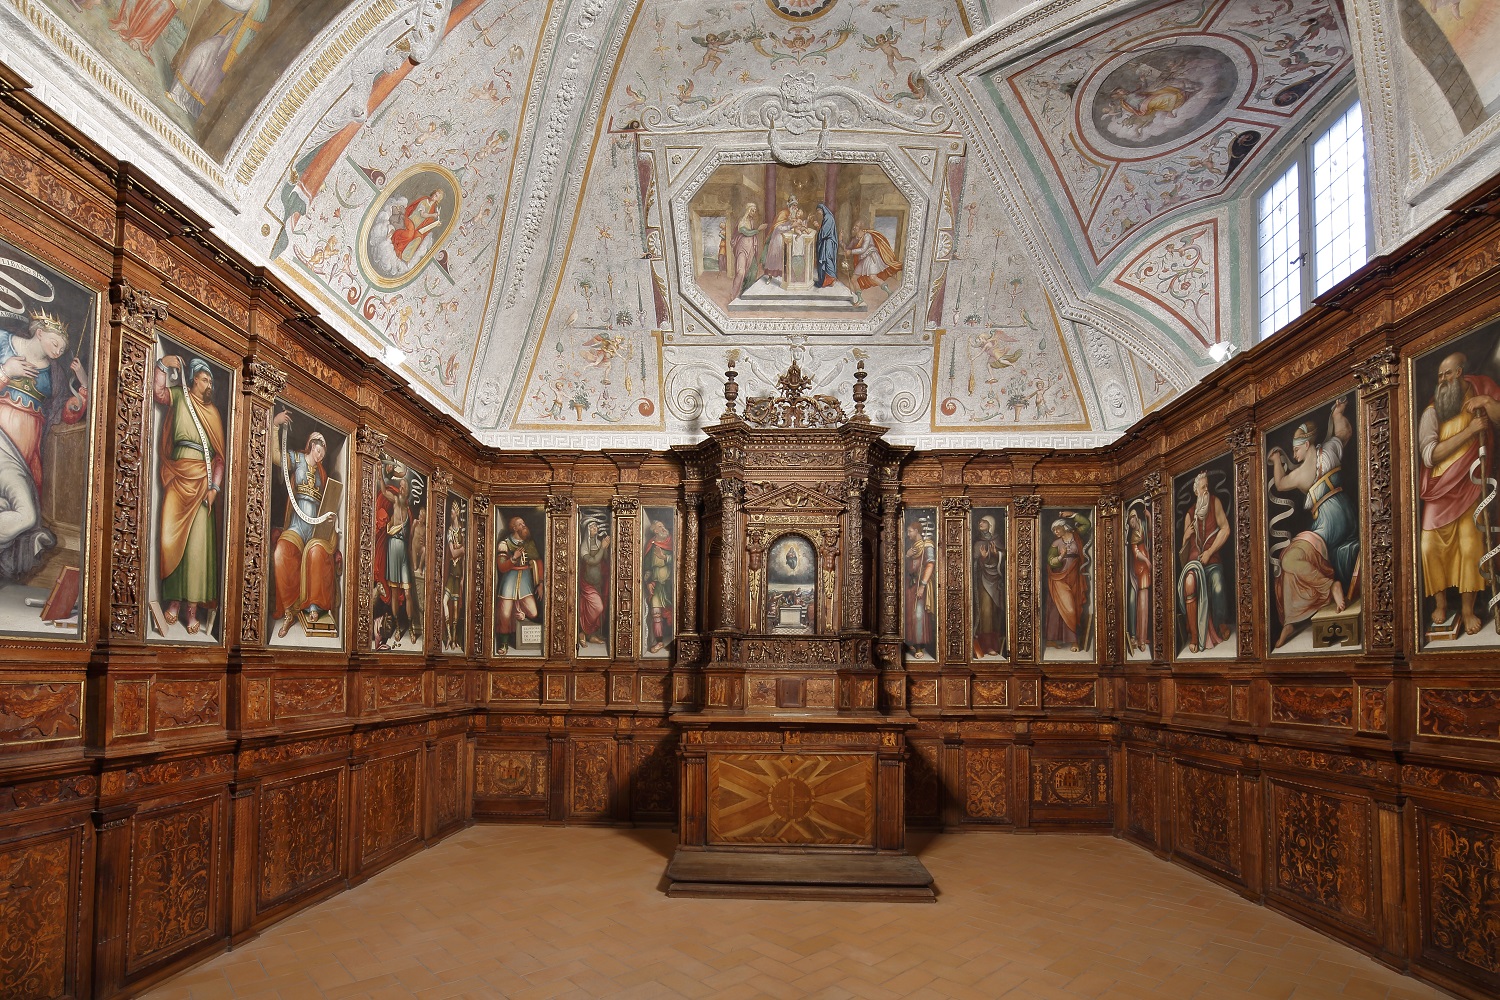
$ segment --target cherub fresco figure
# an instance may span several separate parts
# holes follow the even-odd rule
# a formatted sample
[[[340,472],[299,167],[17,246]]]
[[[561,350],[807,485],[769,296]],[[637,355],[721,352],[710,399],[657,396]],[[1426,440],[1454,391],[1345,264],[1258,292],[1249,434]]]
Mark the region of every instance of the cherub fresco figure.
[[[867,51],[880,51],[886,56],[889,69],[892,74],[897,72],[896,66],[897,62],[917,62],[914,58],[901,54],[896,44],[900,37],[893,26],[873,37],[862,35],[861,48]]]
[[[720,33],[709,32],[702,36],[692,36],[692,41],[705,48],[705,54],[701,62],[692,70],[693,74],[708,67],[710,74],[716,73],[722,64],[722,58],[731,44],[743,40],[738,30]]]

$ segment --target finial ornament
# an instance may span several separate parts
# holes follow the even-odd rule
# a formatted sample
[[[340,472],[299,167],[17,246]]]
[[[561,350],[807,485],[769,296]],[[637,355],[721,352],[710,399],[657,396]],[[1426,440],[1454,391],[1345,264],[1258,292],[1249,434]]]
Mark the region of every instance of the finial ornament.
[[[739,350],[730,350],[727,354],[727,360],[726,381],[724,391],[726,406],[724,417],[731,418],[736,416],[736,402],[739,392],[736,367],[740,354]]]

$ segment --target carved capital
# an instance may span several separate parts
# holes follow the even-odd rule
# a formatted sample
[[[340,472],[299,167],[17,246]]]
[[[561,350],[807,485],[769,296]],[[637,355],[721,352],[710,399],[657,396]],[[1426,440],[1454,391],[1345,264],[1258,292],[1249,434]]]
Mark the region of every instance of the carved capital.
[[[549,494],[546,499],[546,509],[548,514],[563,516],[569,514],[572,508],[572,497],[567,495]]]
[[[1042,499],[1040,495],[1033,494],[1027,496],[1017,497],[1014,502],[1015,516],[1019,518],[1035,518],[1039,516],[1042,505]]]
[[[368,425],[362,425],[357,429],[356,440],[356,449],[358,454],[366,459],[378,460],[385,447],[388,440],[388,435]]]
[[[1154,499],[1162,495],[1163,489],[1163,477],[1160,470],[1153,470],[1144,477],[1142,484],[1142,493]]]
[[[639,510],[640,504],[639,499],[634,496],[614,496],[611,500],[611,508],[615,516],[635,516]]]
[[[279,369],[268,363],[253,359],[248,359],[244,362],[242,384],[244,393],[270,404],[285,391],[288,376]]]
[[[1109,519],[1115,517],[1118,512],[1121,503],[1119,495],[1107,494],[1100,497],[1098,503],[1098,514],[1101,519]]]
[[[1351,366],[1361,394],[1367,394],[1391,388],[1395,386],[1399,369],[1398,351],[1393,347],[1385,347],[1368,358]]]
[[[945,497],[942,501],[942,509],[945,516],[954,517],[963,517],[971,508],[971,499],[965,495],[955,497]]]
[[[147,338],[153,337],[156,324],[165,321],[168,316],[167,303],[123,279],[110,287],[110,296],[113,321]]]
[[[434,492],[445,492],[451,488],[453,484],[453,477],[451,472],[445,469],[436,469],[432,474],[432,485]]]
[[[723,502],[726,507],[737,505],[745,498],[746,486],[741,480],[722,478],[717,481]]]
[[[488,496],[480,495],[474,497],[472,501],[472,509],[475,515],[482,517],[487,516],[491,507],[491,498]]]
[[[1237,457],[1242,453],[1247,452],[1254,448],[1255,440],[1255,427],[1253,422],[1247,421],[1232,429],[1226,436],[1226,441]]]

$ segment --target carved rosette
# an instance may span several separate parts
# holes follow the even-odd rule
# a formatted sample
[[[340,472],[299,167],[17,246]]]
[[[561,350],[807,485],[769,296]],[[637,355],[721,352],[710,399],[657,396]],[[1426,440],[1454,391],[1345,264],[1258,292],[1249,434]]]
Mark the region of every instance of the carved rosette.
[[[1016,569],[1016,582],[1015,659],[1019,662],[1035,661],[1035,597],[1036,563],[1035,540],[1042,498],[1034,494],[1016,498],[1013,506],[1015,523],[1013,528],[1014,534]]]
[[[249,359],[244,364],[241,386],[248,415],[246,489],[245,494],[243,586],[240,628],[240,645],[257,646],[264,644],[265,615],[264,604],[267,589],[266,570],[269,561],[268,534],[272,490],[270,444],[270,421],[274,401],[285,389],[287,378],[284,372],[265,362]]]
[[[967,661],[969,631],[967,621],[968,601],[964,599],[968,590],[968,563],[965,557],[965,544],[968,534],[968,518],[972,503],[967,496],[943,497],[942,506],[944,524],[943,547],[945,567],[945,600],[946,661],[951,663]]]
[[[614,565],[617,600],[613,652],[617,659],[622,653],[633,658],[635,650],[636,593],[638,569],[635,551],[636,547],[639,500],[636,496],[614,496],[611,501],[615,527],[615,556]]]
[[[1246,421],[1227,434],[1227,442],[1232,450],[1235,469],[1234,498],[1234,538],[1236,549],[1237,625],[1237,649],[1239,659],[1253,659],[1255,654],[1253,603],[1253,584],[1251,571],[1252,519],[1252,484],[1255,480],[1257,457],[1255,444],[1256,434],[1253,422]]]
[[[1367,647],[1371,653],[1395,649],[1395,538],[1392,424],[1392,411],[1399,367],[1397,349],[1388,347],[1353,368],[1360,390],[1366,477],[1367,542],[1364,549],[1368,563],[1364,585],[1367,638]]]
[[[368,425],[360,425],[356,435],[356,451],[362,462],[361,489],[361,514],[355,648],[362,651],[370,649],[371,644],[373,597],[373,573],[375,506],[381,472],[380,456],[385,448],[388,436]]]
[[[141,586],[144,573],[144,554],[141,548],[148,492],[144,487],[144,444],[147,417],[146,396],[156,325],[167,318],[166,303],[122,280],[111,287],[112,318],[120,347],[114,415],[115,473],[113,488],[110,635],[121,638],[141,638]]]
[[[570,586],[571,574],[564,572],[554,572],[549,575],[551,593],[549,630],[551,655],[562,660],[568,656],[571,631],[569,627],[572,605]],[[570,495],[549,494],[546,503],[550,535],[549,552],[553,567],[571,566],[573,558],[573,503]]]
[[[1098,502],[1098,509],[1102,538],[1096,550],[1100,564],[1099,571],[1103,584],[1102,589],[1105,633],[1103,647],[1107,663],[1119,663],[1119,640],[1120,636],[1118,578],[1120,568],[1117,563],[1120,542],[1118,517],[1121,501],[1117,495],[1103,495]]]
[[[472,522],[471,545],[474,555],[472,591],[474,613],[471,614],[472,631],[469,649],[471,656],[482,659],[485,648],[484,639],[485,610],[487,606],[489,518],[491,499],[487,496],[475,496],[472,501]]]

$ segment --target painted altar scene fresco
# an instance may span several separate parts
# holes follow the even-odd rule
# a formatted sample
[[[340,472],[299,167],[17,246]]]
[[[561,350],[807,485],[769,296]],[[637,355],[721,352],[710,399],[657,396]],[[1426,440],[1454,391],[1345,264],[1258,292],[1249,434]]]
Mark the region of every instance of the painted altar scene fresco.
[[[1436,90],[1453,114],[1459,135],[1468,135],[1500,108],[1500,16],[1491,4],[1469,0],[1401,0],[1395,5],[1406,47],[1431,80],[1422,82]],[[1420,123],[1429,130],[1436,123],[1425,118]]]
[[[272,0],[45,0],[48,6],[169,119],[189,133],[214,158],[222,160],[241,129],[290,63],[348,4],[343,0],[308,3]]]
[[[787,534],[776,539],[769,548],[766,558],[766,630],[774,634],[810,634],[816,630],[816,596],[817,556],[811,542],[801,535]]]
[[[1301,652],[1357,649],[1361,644],[1361,524],[1360,461],[1355,394],[1350,393],[1272,429],[1265,436],[1267,477],[1266,498],[1269,579],[1268,634],[1273,653],[1289,654]]]
[[[1153,602],[1153,578],[1152,499],[1142,495],[1128,502],[1125,509],[1122,564],[1126,583],[1123,589],[1125,634],[1124,651],[1128,660],[1150,660],[1152,656]]]
[[[543,656],[545,635],[546,555],[546,511],[542,506],[494,507],[495,553],[493,630],[495,655]]]
[[[1095,511],[1091,508],[1042,508],[1040,523],[1045,556],[1041,597],[1043,623],[1041,655],[1042,660],[1093,660],[1095,656],[1093,590],[1096,564],[1094,542]]]
[[[372,586],[372,649],[379,651],[421,652],[425,647],[425,613],[427,570],[427,540],[428,478],[403,459],[382,452],[379,462],[379,479],[374,512],[375,545]]]
[[[937,510],[932,507],[911,507],[905,509],[903,519],[901,577],[903,617],[903,643],[907,660],[931,661],[936,659],[937,641],[937,534]]]
[[[444,533],[440,543],[440,556],[442,568],[442,631],[441,652],[462,655],[466,649],[470,610],[469,555],[469,501],[464,497],[451,491],[447,494]]]
[[[343,648],[344,624],[347,521],[346,499],[349,465],[349,434],[284,402],[277,403],[272,415],[272,566],[269,607],[270,623],[268,642],[271,646],[330,649]]]
[[[1500,420],[1500,322],[1494,320],[1413,360],[1411,374],[1416,507],[1414,528],[1417,539],[1420,615],[1418,623],[1425,648],[1435,651],[1500,644],[1500,620],[1495,557],[1486,557],[1500,540],[1500,512],[1497,508],[1496,427]]]
[[[613,512],[608,506],[580,506],[578,510],[577,533],[575,649],[579,657],[609,657],[612,649],[613,584]]]
[[[1236,627],[1236,568],[1232,521],[1234,473],[1232,456],[1228,453],[1174,478],[1173,509],[1175,568],[1176,654],[1179,659],[1200,658],[1234,658],[1238,651],[1234,638]]]
[[[230,370],[191,348],[159,334],[152,380],[152,412],[150,447],[151,534],[148,547],[148,636],[155,641],[215,643],[221,640],[225,541],[233,376]]]
[[[98,295],[6,241],[0,241],[0,635],[73,639],[81,636],[93,443],[91,429],[92,367],[98,324]]]
[[[677,510],[670,506],[645,506],[640,520],[642,535],[640,544],[641,560],[641,605],[644,618],[641,627],[641,656],[651,658],[668,657],[675,634],[677,571]]]
[[[1006,583],[1008,568],[1007,510],[1002,507],[980,507],[970,511],[970,583],[972,596],[971,607],[971,655],[973,660],[1005,660],[1009,658],[1008,637],[1008,591]]]
[[[910,204],[878,165],[830,162],[792,168],[774,163],[726,164],[719,166],[689,202],[689,223],[694,231],[694,278],[712,301],[730,315],[787,318],[826,318],[839,314],[867,314],[878,308],[902,282]],[[710,256],[705,234],[722,233]]]

